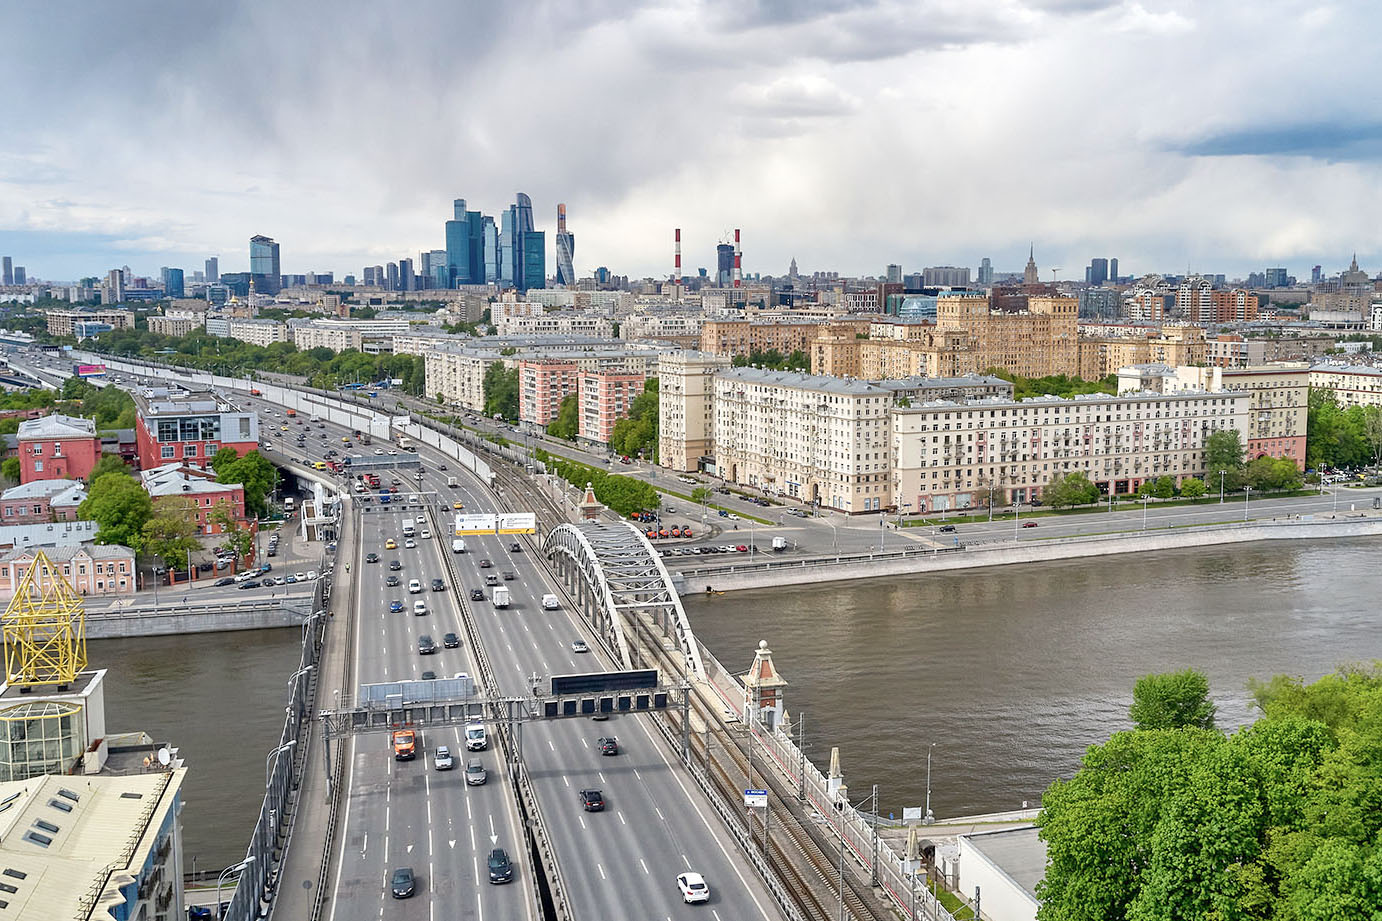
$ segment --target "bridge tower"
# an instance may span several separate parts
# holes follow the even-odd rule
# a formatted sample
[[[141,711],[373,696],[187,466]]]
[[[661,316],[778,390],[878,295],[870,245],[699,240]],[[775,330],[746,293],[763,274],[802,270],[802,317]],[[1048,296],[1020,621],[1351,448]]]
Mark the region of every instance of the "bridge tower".
[[[58,691],[67,691],[87,665],[84,625],[84,603],[43,551],[38,550],[31,565],[22,577],[2,618],[6,668],[6,684],[28,694],[36,687],[55,686]]]
[[[781,691],[788,683],[776,670],[767,641],[761,640],[755,654],[755,658],[748,672],[742,677],[745,687],[745,711],[771,731],[781,725],[784,717],[784,709]]]
[[[592,482],[587,482],[582,500],[579,507],[582,520],[591,521],[598,521],[604,506],[595,498]]]

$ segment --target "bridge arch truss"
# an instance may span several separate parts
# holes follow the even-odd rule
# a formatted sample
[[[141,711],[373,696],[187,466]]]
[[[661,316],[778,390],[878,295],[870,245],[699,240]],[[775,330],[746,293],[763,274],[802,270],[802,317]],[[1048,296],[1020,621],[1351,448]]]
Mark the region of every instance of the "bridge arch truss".
[[[705,681],[705,670],[700,651],[675,587],[660,557],[643,534],[628,523],[579,522],[558,524],[547,536],[543,549],[587,620],[617,654],[624,668],[634,668],[626,632],[631,628],[626,618],[649,617],[665,636],[674,639],[680,651],[687,676]]]

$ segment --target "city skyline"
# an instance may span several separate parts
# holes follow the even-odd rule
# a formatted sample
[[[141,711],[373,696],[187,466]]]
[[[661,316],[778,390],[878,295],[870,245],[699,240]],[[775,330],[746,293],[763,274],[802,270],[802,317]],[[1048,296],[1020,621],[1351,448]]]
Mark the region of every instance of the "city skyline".
[[[69,280],[124,264],[155,278],[163,265],[191,270],[216,254],[230,273],[249,269],[243,240],[262,232],[284,245],[284,271],[348,273],[440,248],[435,217],[459,194],[492,207],[525,189],[554,270],[557,203],[571,209],[578,277],[601,265],[629,277],[670,275],[673,228],[682,227],[684,273],[715,268],[715,245],[742,227],[745,274],[785,274],[793,257],[803,270],[878,276],[887,264],[976,266],[987,255],[998,272],[1019,271],[1032,239],[1043,278],[1079,279],[1096,253],[1121,253],[1124,273],[1204,271],[1239,276],[1282,264],[1303,278],[1314,264],[1342,268],[1355,249],[1363,266],[1378,266],[1382,239],[1366,218],[1379,199],[1376,116],[1352,89],[1367,77],[1343,44],[1378,17],[1362,4],[1193,4],[1024,0],[973,8],[841,1],[791,5],[718,3],[543,9],[538,31],[521,5],[467,11],[425,2],[413,8],[427,30],[363,5],[324,5],[293,13],[336,44],[304,69],[288,18],[264,2],[200,11],[27,5],[9,19],[17,40],[0,73],[14,92],[12,124],[0,147],[0,248],[41,279]],[[372,129],[340,143],[401,98],[429,98],[454,117],[410,119],[407,145]],[[38,66],[53,47],[68,47],[84,67]],[[473,45],[464,61],[449,52],[461,18]],[[1222,51],[1252,46],[1273,68],[1255,67]],[[246,91],[237,69],[252,58],[265,77]],[[550,70],[562,73],[562,93],[537,92]],[[160,48],[125,62],[122,47]]]

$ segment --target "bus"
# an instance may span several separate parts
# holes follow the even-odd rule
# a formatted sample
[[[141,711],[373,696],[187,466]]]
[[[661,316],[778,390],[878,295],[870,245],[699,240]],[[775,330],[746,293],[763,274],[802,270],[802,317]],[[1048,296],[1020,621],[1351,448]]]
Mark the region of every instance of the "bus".
[[[409,438],[405,436],[399,436],[397,440],[399,449],[403,451],[412,451],[416,449]]]

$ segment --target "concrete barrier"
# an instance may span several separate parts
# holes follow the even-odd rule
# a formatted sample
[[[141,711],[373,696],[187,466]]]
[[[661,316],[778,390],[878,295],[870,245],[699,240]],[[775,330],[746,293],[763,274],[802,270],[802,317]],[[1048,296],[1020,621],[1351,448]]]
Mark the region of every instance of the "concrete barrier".
[[[310,611],[312,595],[304,594],[301,598],[282,602],[267,601],[255,604],[145,607],[85,614],[85,630],[87,639],[102,639],[217,632],[292,627],[300,628]]]
[[[892,554],[881,554],[874,558],[855,556],[837,563],[834,558],[793,560],[718,569],[673,571],[674,581],[682,595],[709,591],[720,592],[802,584],[811,584],[1076,558],[1271,540],[1295,540],[1382,536],[1382,517],[1339,517],[1270,521],[1113,535],[1103,535],[967,547],[963,552]]]

